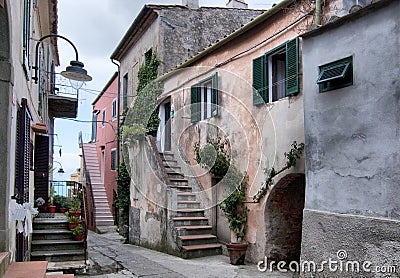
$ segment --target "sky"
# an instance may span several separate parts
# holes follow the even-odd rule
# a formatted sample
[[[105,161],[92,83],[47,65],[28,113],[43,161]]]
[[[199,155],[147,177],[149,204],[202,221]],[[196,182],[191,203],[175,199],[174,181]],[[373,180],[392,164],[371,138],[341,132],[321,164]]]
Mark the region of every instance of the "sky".
[[[73,42],[78,51],[80,61],[84,63],[86,69],[93,80],[84,84],[78,95],[78,121],[90,121],[93,101],[118,69],[110,60],[111,55],[127,30],[145,4],[182,4],[182,0],[62,0],[58,0],[58,34],[64,36]],[[52,179],[57,180],[70,180],[70,174],[75,172],[80,166],[78,139],[78,133],[82,131],[84,143],[90,140],[91,122],[80,122],[63,119],[55,119],[55,145],[53,159],[61,163],[65,172],[62,176],[56,173]],[[56,72],[62,72],[70,61],[76,58],[72,47],[65,41],[59,38],[58,42],[60,62],[60,66],[56,68]],[[246,0],[249,8],[260,9],[269,9],[273,3],[277,3],[281,0]],[[200,6],[225,6],[228,0],[199,0]],[[59,151],[61,147],[62,152],[60,157]]]

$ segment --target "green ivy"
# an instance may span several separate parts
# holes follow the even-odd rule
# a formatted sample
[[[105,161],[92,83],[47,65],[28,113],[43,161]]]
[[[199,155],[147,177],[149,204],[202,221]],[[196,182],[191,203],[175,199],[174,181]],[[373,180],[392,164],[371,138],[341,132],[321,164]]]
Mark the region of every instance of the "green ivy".
[[[122,134],[124,142],[133,139],[137,139],[137,136],[143,136],[147,134],[156,135],[160,121],[158,114],[158,103],[157,99],[163,89],[163,85],[159,82],[154,81],[158,75],[158,68],[160,63],[155,52],[153,52],[150,60],[145,63],[139,68],[138,77],[137,95],[134,102],[133,107],[129,110],[124,122],[124,126],[122,128]]]
[[[297,144],[296,140],[291,145],[292,147],[289,152],[285,152],[284,155],[287,159],[286,164],[283,168],[277,171],[274,167],[264,169],[264,173],[266,174],[266,178],[265,181],[257,193],[253,196],[253,200],[257,202],[258,202],[267,194],[268,190],[272,187],[273,183],[273,178],[277,175],[290,168],[296,166],[297,162],[300,158],[304,150],[304,143]]]
[[[130,183],[131,179],[127,170],[125,163],[121,163],[118,168],[118,175],[116,180],[117,182],[117,189],[118,193],[117,195],[116,206],[120,211],[121,212],[120,216],[123,222],[122,224],[128,224],[129,222],[129,218],[130,196]]]
[[[230,166],[229,156],[227,151],[229,140],[218,137],[214,139],[208,139],[207,144],[201,147],[199,143],[195,143],[194,147],[195,157],[196,162],[202,166],[203,168],[207,168],[213,174],[218,177],[222,177],[225,176]]]

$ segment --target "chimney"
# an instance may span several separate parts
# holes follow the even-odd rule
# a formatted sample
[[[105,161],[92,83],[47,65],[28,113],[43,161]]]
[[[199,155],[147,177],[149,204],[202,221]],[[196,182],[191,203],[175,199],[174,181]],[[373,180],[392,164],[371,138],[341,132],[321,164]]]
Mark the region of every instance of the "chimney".
[[[227,7],[234,8],[241,8],[246,9],[248,8],[248,4],[244,2],[246,1],[244,0],[229,0],[227,4],[226,5]]]
[[[191,9],[198,9],[199,7],[199,1],[197,0],[182,0],[182,5],[187,7]]]

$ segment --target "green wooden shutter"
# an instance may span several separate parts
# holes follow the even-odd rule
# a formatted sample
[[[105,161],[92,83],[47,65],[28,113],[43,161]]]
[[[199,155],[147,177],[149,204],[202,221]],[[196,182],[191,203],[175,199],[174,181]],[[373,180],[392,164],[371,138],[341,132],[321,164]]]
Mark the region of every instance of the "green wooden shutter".
[[[289,96],[293,95],[299,92],[299,75],[298,42],[298,38],[295,39],[287,42],[286,45],[286,76],[287,80],[286,85],[286,95]]]
[[[212,97],[211,101],[212,105],[211,112],[211,116],[214,117],[218,115],[218,73],[215,73],[212,77]]]
[[[253,60],[253,105],[256,105],[261,104],[268,101],[268,65],[266,61],[267,56],[263,55]]]
[[[196,122],[200,121],[201,117],[201,93],[201,87],[196,86],[192,86],[191,89],[191,122]]]

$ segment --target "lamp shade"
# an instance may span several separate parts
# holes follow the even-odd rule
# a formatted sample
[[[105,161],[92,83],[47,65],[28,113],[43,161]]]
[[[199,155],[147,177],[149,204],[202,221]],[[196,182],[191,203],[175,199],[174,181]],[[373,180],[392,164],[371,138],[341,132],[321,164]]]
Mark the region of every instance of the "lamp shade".
[[[61,72],[61,75],[66,78],[72,80],[81,81],[85,82],[86,81],[91,81],[92,77],[88,75],[86,70],[82,67],[84,67],[84,64],[82,62],[78,61],[71,61],[69,66],[65,69],[67,70]]]

